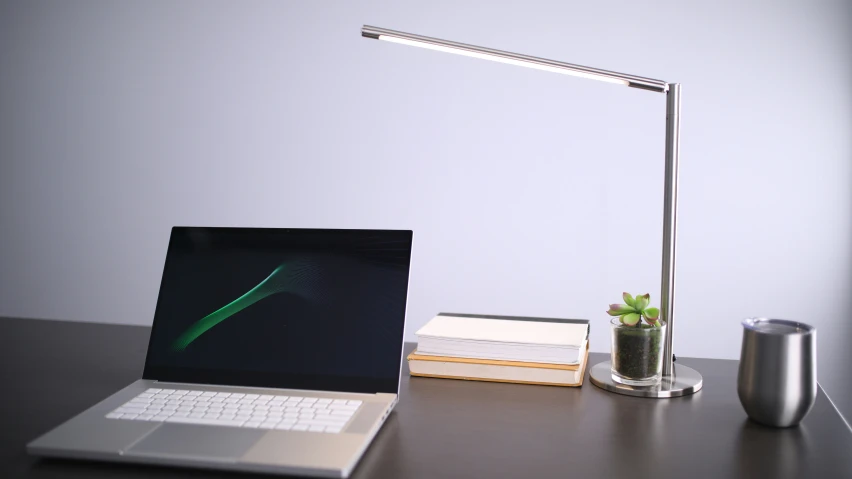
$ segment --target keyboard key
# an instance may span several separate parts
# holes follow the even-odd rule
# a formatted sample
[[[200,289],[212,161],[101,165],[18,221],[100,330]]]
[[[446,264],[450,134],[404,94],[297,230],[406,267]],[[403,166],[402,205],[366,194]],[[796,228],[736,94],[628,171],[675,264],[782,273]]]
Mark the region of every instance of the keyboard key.
[[[295,424],[291,429],[291,430],[298,431],[307,431],[309,427],[310,426],[299,424]]]
[[[242,427],[251,428],[257,428],[260,426],[261,422],[259,421],[250,421],[252,422],[247,422],[242,425]]]
[[[266,400],[271,400],[276,396],[268,395],[261,395],[260,394],[259,399]]]
[[[317,402],[318,398],[305,398],[300,402],[303,404],[312,404]]]
[[[336,399],[332,401],[332,404],[339,405],[345,405],[347,404],[347,400],[340,399]]]
[[[121,407],[117,409],[116,408],[115,412],[125,414],[138,414],[144,412],[145,408],[127,407]]]
[[[294,396],[290,397],[289,396],[288,402],[299,402],[306,398],[303,397]]]
[[[135,397],[140,398],[150,398],[154,397],[155,393],[154,393],[144,392],[146,393],[142,393]]]
[[[202,392],[201,396],[204,397],[211,397],[216,396],[216,392],[210,391],[204,391],[206,392]]]
[[[323,432],[325,428],[325,426],[310,426],[308,430],[314,432]]]
[[[242,393],[233,393],[228,397],[240,399],[244,397],[246,395]]]
[[[223,392],[218,392],[217,394],[216,392],[216,397],[225,398],[231,396],[231,393]]]
[[[259,398],[259,395],[255,394],[246,394],[245,397],[245,399],[251,399],[253,400]]]
[[[137,418],[139,416],[136,414],[124,414],[121,419],[127,419],[132,420]]]
[[[328,426],[327,425],[324,432],[329,433],[339,433],[342,431],[342,427]]]
[[[172,389],[162,389],[155,392],[160,392],[164,393],[171,394],[176,392],[176,390]]]
[[[363,403],[362,402],[361,400],[349,400],[347,403],[348,405],[353,406],[359,406]]]
[[[321,398],[317,400],[317,404],[328,404],[332,402],[332,399],[326,398]]]
[[[137,416],[136,420],[142,420],[146,421],[149,420],[154,417],[154,414],[139,414],[141,415]]]
[[[283,422],[276,425],[274,429],[279,430],[289,430],[293,427],[293,423],[283,423]]]
[[[191,418],[171,417],[165,420],[166,423],[200,424],[205,425],[226,426],[239,427],[243,425],[243,423],[238,421],[230,421],[214,420],[199,418]]]
[[[313,420],[300,420],[298,424],[305,424],[311,426],[332,426],[341,427],[345,425],[346,421],[339,421],[323,420],[315,419]]]
[[[328,409],[339,410],[347,410],[354,411],[358,409],[358,406],[350,405],[332,404],[326,407],[330,408]]]

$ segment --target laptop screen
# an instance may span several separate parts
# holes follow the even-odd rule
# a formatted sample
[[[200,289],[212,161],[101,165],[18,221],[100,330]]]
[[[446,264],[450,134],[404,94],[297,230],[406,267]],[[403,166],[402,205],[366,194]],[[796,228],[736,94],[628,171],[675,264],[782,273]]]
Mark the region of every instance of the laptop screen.
[[[207,228],[174,227],[172,231],[159,295],[143,378],[174,382],[358,392],[398,392],[412,240],[412,231]]]

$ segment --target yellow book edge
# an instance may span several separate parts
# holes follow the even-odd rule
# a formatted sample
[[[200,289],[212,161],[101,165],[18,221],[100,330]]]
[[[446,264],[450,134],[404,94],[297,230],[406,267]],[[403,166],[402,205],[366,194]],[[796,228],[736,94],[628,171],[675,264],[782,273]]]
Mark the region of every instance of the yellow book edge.
[[[537,363],[531,363],[504,361],[449,357],[418,355],[415,350],[407,356],[407,361],[417,360],[470,363],[508,366],[533,367],[549,369],[575,370],[580,369],[579,382],[573,383],[557,383],[481,378],[424,374],[414,373],[409,370],[410,376],[449,379],[456,379],[476,381],[522,384],[573,387],[577,387],[582,386],[585,376],[585,371],[588,360],[589,349],[587,344],[584,359],[579,365],[560,365]]]
[[[406,357],[409,360],[451,362],[475,364],[482,364],[502,366],[525,367],[543,369],[547,369],[570,370],[575,371],[579,369],[581,363],[573,364],[558,364],[496,360],[486,359],[454,357],[446,356],[424,355],[417,354],[416,349]],[[588,352],[588,344],[586,350],[586,357]]]

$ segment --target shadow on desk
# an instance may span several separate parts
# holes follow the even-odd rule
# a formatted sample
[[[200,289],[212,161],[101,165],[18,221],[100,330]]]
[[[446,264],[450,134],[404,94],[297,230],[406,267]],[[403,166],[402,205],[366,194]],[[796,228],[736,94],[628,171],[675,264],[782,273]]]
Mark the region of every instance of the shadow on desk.
[[[813,454],[808,427],[805,423],[795,427],[780,429],[767,427],[747,419],[742,422],[735,445],[735,457],[736,477],[762,477],[782,479],[804,478],[808,476],[809,465],[808,460]],[[775,459],[757,467],[753,457],[771,457]]]

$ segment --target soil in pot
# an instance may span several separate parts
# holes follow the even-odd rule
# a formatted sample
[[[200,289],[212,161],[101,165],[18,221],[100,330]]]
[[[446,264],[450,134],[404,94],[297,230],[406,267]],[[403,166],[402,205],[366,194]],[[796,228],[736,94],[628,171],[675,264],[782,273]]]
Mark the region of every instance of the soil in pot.
[[[637,328],[629,327],[618,328],[613,331],[615,353],[613,357],[613,368],[623,377],[631,379],[641,379],[648,378],[657,374],[661,359],[660,350],[663,346],[663,329],[642,326]]]

